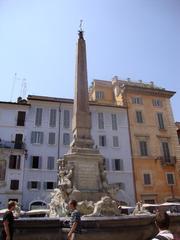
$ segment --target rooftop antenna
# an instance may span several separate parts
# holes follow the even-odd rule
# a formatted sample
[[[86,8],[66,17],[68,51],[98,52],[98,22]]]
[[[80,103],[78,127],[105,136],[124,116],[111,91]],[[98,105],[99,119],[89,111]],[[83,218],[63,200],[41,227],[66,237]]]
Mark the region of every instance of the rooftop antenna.
[[[14,74],[14,75],[12,87],[11,91],[10,102],[12,102],[12,100],[14,92],[15,84],[17,80],[17,73]]]
[[[26,97],[27,87],[27,82],[25,78],[22,79],[21,88],[20,95],[22,98],[23,99],[27,98]]]

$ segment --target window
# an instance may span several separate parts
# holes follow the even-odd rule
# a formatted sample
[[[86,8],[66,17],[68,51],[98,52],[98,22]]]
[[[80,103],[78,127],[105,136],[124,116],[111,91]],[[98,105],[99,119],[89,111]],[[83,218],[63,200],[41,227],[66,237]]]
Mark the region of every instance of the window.
[[[136,119],[137,123],[143,123],[143,121],[142,112],[140,111],[136,111]]]
[[[166,177],[168,185],[174,185],[175,184],[175,180],[174,173],[166,173]]]
[[[116,184],[120,187],[118,188],[125,191],[125,183],[123,182],[118,183]]]
[[[155,204],[155,199],[144,199],[144,203],[151,204]]]
[[[54,132],[50,132],[49,135],[49,137],[48,144],[53,145],[55,144],[55,133]]]
[[[4,181],[5,180],[6,166],[6,161],[4,160],[0,160],[0,181]]]
[[[70,143],[70,134],[68,133],[64,133],[63,136],[63,144],[65,145],[69,145]]]
[[[41,167],[41,157],[39,156],[31,156],[31,162],[30,167],[34,169],[40,169]]]
[[[113,114],[111,115],[112,119],[112,130],[117,130],[117,115],[115,114]]]
[[[153,106],[160,107],[162,107],[162,101],[159,99],[153,99],[152,102]]]
[[[132,103],[135,104],[143,104],[143,101],[141,97],[132,97]]]
[[[37,189],[38,187],[38,182],[36,181],[32,181],[31,184],[31,188],[33,189]]]
[[[31,134],[31,143],[34,144],[43,144],[43,132],[36,131],[32,131]]]
[[[104,92],[100,91],[96,91],[95,93],[96,95],[96,99],[104,99]]]
[[[109,159],[105,158],[104,157],[103,162],[104,170],[109,170]]]
[[[18,204],[19,200],[16,198],[10,198],[9,197],[8,202],[13,201],[17,202]]]
[[[18,190],[19,188],[19,180],[11,180],[10,187],[11,190]]]
[[[100,135],[99,138],[99,146],[104,146],[102,147],[106,146],[106,136],[102,135]]]
[[[17,126],[24,126],[25,124],[25,120],[26,112],[22,111],[18,111],[17,124]]]
[[[143,140],[141,140],[140,142],[139,140],[140,154],[142,156],[148,156],[147,142]]]
[[[10,155],[9,162],[9,168],[12,169],[20,169],[20,165],[21,157],[20,155]]]
[[[159,128],[160,129],[164,129],[165,128],[164,124],[163,115],[162,113],[157,113],[158,122]]]
[[[42,122],[42,108],[38,108],[37,107],[36,112],[35,125],[37,126],[41,126]]]
[[[171,161],[170,153],[169,149],[169,145],[168,142],[162,142],[161,145],[162,143],[162,148],[164,160],[166,163],[170,163]]]
[[[64,128],[69,128],[70,126],[70,114],[69,110],[64,110]]]
[[[123,160],[121,159],[113,159],[112,162],[112,170],[115,171],[123,171]]]
[[[47,169],[52,170],[54,169],[54,162],[55,158],[51,156],[49,156],[47,162]]]
[[[104,129],[104,118],[103,113],[98,113],[98,128],[100,129]]]
[[[56,127],[56,109],[51,109],[50,112],[50,117],[49,126],[52,127]]]
[[[151,175],[149,173],[145,173],[143,176],[144,180],[144,185],[151,185]]]
[[[44,182],[44,189],[48,190],[52,190],[56,187],[56,183],[54,182]]]
[[[16,134],[15,137],[15,143],[14,148],[17,149],[22,149],[23,147],[23,140],[22,142],[23,138],[23,134]]]
[[[180,129],[178,129],[177,131],[178,141],[180,145]]]
[[[119,147],[119,140],[118,136],[113,136],[113,147]]]
[[[27,185],[28,189],[36,190],[39,190],[41,187],[41,182],[35,181],[29,181],[28,183],[28,187]]]

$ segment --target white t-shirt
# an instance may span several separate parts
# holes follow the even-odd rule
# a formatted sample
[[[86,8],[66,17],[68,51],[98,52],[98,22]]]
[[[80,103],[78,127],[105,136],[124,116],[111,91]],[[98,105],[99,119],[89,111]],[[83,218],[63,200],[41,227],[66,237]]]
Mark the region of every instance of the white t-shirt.
[[[159,232],[156,236],[161,235],[162,236],[167,238],[167,240],[173,240],[174,238],[172,233],[168,230],[163,230]],[[157,240],[157,238],[156,237],[151,240]]]

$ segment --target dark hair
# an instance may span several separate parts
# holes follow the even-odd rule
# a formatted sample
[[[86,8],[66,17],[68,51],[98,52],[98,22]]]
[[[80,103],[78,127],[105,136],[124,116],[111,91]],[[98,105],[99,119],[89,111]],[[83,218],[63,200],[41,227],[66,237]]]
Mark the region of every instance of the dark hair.
[[[8,207],[9,211],[12,207],[16,206],[16,202],[14,201],[9,201],[8,203]]]
[[[169,228],[170,220],[169,215],[165,212],[158,212],[156,213],[155,222],[156,224],[159,229],[164,230]]]
[[[70,200],[69,203],[70,204],[74,206],[75,208],[77,205],[77,201],[75,200]]]

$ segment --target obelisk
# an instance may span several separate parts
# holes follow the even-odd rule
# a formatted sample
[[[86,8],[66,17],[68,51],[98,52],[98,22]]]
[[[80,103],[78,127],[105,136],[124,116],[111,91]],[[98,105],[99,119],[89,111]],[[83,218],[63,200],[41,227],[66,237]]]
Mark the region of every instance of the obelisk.
[[[101,172],[101,168],[103,160],[103,156],[99,152],[99,150],[93,147],[94,142],[91,136],[91,119],[89,107],[88,83],[87,76],[86,48],[86,44],[83,35],[82,28],[79,32],[77,47],[76,69],[75,80],[75,93],[73,111],[72,132],[73,130],[73,140],[70,147],[70,151],[64,155],[64,160],[68,166],[73,166],[73,187],[79,191],[81,196],[81,200],[99,200],[103,194],[103,188]]]
[[[79,32],[79,36],[77,44],[76,70],[75,75],[75,94],[74,98],[73,115],[72,127],[73,133],[72,152],[74,149],[81,148],[79,149],[86,148],[92,148],[93,146],[93,141],[91,137],[91,123],[89,107],[88,85],[87,74],[86,48],[86,44],[83,36],[83,32],[81,29]]]

